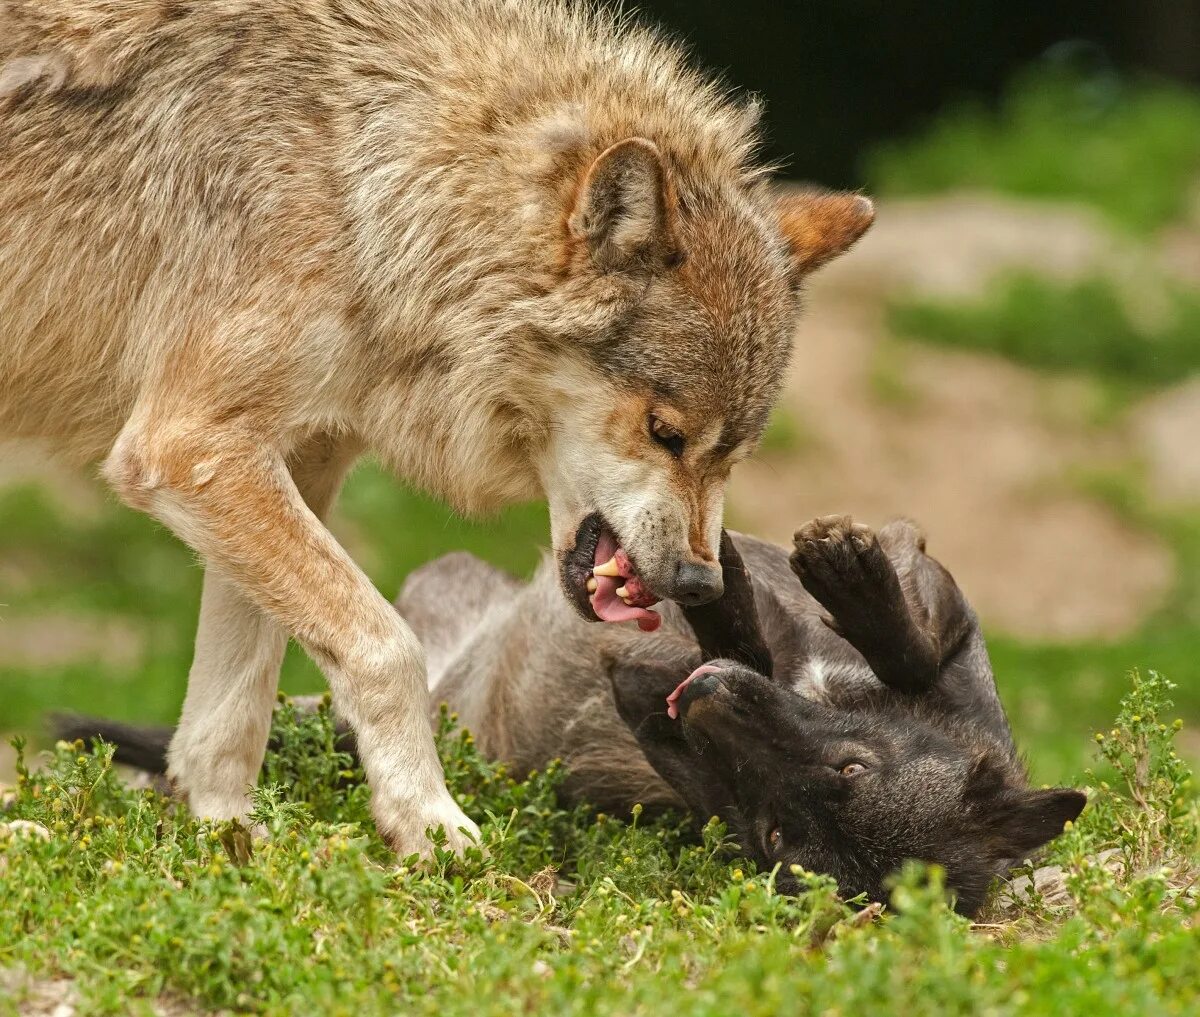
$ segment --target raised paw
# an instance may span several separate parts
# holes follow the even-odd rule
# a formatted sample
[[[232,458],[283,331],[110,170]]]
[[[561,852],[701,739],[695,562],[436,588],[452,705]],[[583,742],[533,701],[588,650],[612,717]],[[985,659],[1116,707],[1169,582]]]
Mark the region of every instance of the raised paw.
[[[832,615],[836,624],[843,625],[849,620],[845,615],[879,608],[881,601],[889,601],[899,593],[894,571],[874,532],[867,526],[854,522],[849,515],[830,515],[817,518],[801,527],[794,535],[794,550],[790,557],[791,568],[805,587]]]
[[[465,815],[446,790],[428,800],[399,803],[393,800],[385,805],[377,800],[372,803],[379,832],[399,858],[406,858],[414,854],[426,859],[433,855],[433,845],[428,834],[441,827],[445,836],[445,847],[457,855],[462,855],[469,846],[482,844],[478,826]]]

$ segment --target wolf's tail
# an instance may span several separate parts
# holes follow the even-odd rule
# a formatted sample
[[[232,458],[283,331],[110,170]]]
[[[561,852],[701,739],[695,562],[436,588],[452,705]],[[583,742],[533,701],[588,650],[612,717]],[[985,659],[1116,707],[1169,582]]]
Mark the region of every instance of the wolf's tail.
[[[82,740],[86,742],[98,737],[115,746],[114,761],[155,774],[165,774],[167,767],[166,754],[174,729],[170,727],[140,726],[124,724],[120,722],[74,714],[57,713],[50,716],[49,725],[55,738],[66,741]]]

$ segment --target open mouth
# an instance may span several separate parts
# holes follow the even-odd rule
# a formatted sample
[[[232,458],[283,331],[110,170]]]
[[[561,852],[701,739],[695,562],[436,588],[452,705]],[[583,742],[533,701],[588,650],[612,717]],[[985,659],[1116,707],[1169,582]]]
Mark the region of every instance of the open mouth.
[[[695,700],[715,690],[720,683],[716,675],[720,674],[721,669],[713,665],[705,664],[696,669],[683,680],[666,699],[668,715],[670,719],[678,719]]]
[[[620,545],[616,534],[597,512],[585,518],[578,531],[574,548],[563,564],[563,581],[581,614],[590,620],[609,622],[635,621],[643,632],[652,632],[660,626],[662,619],[658,613],[648,609],[659,601],[646,587],[629,555]]]

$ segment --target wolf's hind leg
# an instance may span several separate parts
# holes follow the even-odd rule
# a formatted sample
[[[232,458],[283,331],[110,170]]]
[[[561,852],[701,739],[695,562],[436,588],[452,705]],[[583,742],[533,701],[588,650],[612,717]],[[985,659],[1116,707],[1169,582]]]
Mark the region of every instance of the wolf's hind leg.
[[[267,744],[279,674],[288,637],[284,628],[247,598],[214,567],[206,568],[194,655],[183,710],[168,751],[168,775],[177,793],[184,797],[194,815],[214,819],[240,818],[250,810],[248,792],[257,782]],[[288,464],[299,494],[318,518],[324,518],[333,504],[355,451],[320,437],[307,443]]]
[[[937,679],[943,655],[936,632],[926,624],[919,624],[906,597],[895,567],[872,530],[846,516],[825,516],[804,525],[795,535],[795,548],[790,559],[791,567],[807,591],[829,612],[838,632],[862,655],[878,678],[885,684],[900,691],[914,694],[928,690]]]
[[[251,603],[217,570],[209,566],[205,575],[195,651],[180,721],[168,749],[168,774],[173,786],[197,817],[214,819],[241,818],[249,809],[248,791],[256,782],[267,744],[274,697],[287,638],[284,629]]]

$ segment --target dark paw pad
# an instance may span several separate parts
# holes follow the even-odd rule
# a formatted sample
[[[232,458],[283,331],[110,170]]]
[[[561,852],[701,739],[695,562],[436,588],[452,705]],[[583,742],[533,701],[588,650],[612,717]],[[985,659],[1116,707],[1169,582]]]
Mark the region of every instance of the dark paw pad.
[[[806,588],[838,618],[842,608],[863,605],[877,599],[880,594],[891,596],[894,574],[874,532],[867,526],[855,522],[847,515],[822,516],[806,524],[795,533],[795,548],[790,558],[791,567]]]

